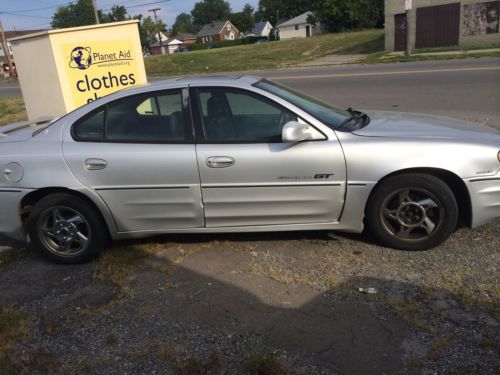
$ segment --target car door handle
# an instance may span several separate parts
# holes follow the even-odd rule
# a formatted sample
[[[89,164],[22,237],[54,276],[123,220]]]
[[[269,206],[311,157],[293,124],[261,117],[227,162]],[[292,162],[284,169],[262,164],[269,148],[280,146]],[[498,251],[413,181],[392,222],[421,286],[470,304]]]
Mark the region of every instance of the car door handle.
[[[101,170],[107,167],[107,163],[105,160],[99,159],[91,158],[85,160],[85,168],[88,170]]]
[[[235,164],[235,159],[231,157],[225,156],[217,156],[215,157],[209,157],[206,162],[207,166],[211,168],[224,168],[229,167]]]

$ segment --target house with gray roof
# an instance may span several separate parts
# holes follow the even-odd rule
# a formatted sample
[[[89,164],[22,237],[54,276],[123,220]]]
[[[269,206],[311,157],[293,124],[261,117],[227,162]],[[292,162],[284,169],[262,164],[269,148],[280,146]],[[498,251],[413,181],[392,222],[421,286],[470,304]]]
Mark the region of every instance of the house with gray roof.
[[[245,36],[250,37],[258,37],[269,38],[271,31],[273,27],[269,21],[263,21],[255,24],[255,27],[251,30],[245,33]]]
[[[234,40],[240,38],[240,33],[238,29],[229,21],[213,21],[212,23],[204,25],[203,27],[197,35],[197,43],[211,43],[215,41]]]
[[[289,20],[278,25],[277,27],[279,31],[279,39],[282,40],[296,38],[302,38],[320,34],[324,33],[324,27],[320,23],[312,24],[308,22],[308,18],[314,14],[309,11]]]

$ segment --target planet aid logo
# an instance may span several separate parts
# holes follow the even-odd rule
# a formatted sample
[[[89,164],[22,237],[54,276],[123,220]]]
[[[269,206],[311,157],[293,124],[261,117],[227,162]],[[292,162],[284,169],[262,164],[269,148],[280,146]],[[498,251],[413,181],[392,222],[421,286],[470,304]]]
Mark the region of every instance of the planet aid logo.
[[[135,60],[131,42],[127,40],[120,41],[104,41],[74,44],[67,44],[63,46],[64,54],[67,58],[66,68],[74,104],[74,109],[111,93],[136,84],[139,76],[137,63]]]
[[[71,57],[69,65],[71,68],[75,68],[83,70],[89,68],[92,63],[92,56],[91,49],[87,47],[75,47],[71,53]]]

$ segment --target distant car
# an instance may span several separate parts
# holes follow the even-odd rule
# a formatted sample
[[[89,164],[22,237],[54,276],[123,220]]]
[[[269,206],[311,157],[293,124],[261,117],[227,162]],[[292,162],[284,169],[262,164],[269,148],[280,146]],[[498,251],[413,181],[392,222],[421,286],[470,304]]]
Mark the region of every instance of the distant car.
[[[106,247],[108,240],[142,237],[163,233],[191,233],[330,230],[361,232],[366,224],[383,245],[408,250],[428,249],[442,243],[461,222],[474,228],[500,216],[500,132],[445,118],[402,113],[343,110],[259,77],[244,77],[174,79],[120,91],[95,101],[49,123],[8,125],[0,128],[0,232],[22,240],[27,232],[33,246],[53,261],[67,263],[86,262]]]
[[[255,42],[255,44],[260,44],[264,43],[269,42],[269,40],[264,38],[262,39],[260,39]]]

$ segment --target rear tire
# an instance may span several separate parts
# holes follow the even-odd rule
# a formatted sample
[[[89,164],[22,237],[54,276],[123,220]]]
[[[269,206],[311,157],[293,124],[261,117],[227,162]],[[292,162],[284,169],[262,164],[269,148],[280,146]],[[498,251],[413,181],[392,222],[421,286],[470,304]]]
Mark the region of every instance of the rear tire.
[[[35,204],[30,213],[27,224],[27,228],[31,241],[32,247],[53,262],[65,264],[75,264],[87,262],[92,259],[107,246],[109,236],[106,224],[98,212],[83,199],[74,195],[63,193],[57,193],[45,197]]]
[[[444,242],[456,228],[458,220],[458,209],[455,197],[449,186],[441,180],[431,175],[415,173],[411,174],[397,175],[386,179],[376,187],[371,196],[366,209],[366,219],[368,227],[377,239],[389,247],[405,250],[424,250],[432,248]]]

